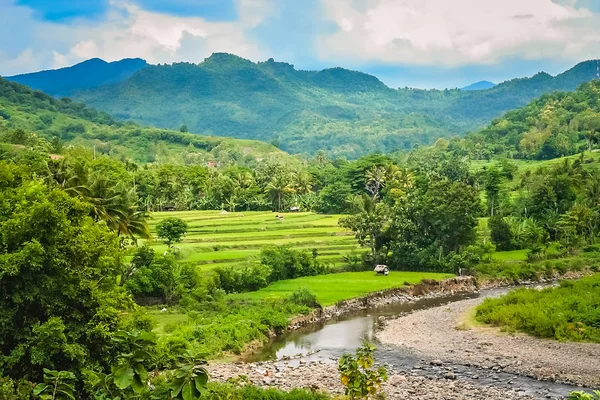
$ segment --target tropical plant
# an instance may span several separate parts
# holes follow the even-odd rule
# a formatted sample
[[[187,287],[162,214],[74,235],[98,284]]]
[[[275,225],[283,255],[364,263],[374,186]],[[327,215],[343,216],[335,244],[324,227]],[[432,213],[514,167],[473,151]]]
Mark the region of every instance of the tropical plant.
[[[59,371],[44,369],[44,382],[37,385],[32,393],[37,396],[42,400],[75,400],[75,388],[74,384],[76,380],[76,376],[72,372],[66,371]]]
[[[362,346],[357,349],[355,356],[346,354],[341,357],[338,364],[341,382],[345,388],[345,394],[352,399],[363,399],[375,395],[381,391],[381,384],[388,380],[387,370],[384,366],[375,367],[373,355],[376,349],[374,345],[364,341]]]

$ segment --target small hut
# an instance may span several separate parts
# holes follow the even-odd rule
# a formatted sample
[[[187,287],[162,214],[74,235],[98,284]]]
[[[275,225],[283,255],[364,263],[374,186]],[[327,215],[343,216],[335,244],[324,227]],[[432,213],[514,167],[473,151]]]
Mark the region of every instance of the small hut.
[[[376,265],[374,269],[377,275],[382,275],[386,276],[389,275],[389,269],[387,265]]]

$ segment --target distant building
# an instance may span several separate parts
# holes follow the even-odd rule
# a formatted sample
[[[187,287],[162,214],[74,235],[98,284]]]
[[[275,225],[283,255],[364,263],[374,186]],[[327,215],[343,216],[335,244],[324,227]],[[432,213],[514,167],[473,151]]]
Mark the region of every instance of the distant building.
[[[177,208],[175,204],[168,204],[162,207],[163,212],[164,211],[176,211]]]

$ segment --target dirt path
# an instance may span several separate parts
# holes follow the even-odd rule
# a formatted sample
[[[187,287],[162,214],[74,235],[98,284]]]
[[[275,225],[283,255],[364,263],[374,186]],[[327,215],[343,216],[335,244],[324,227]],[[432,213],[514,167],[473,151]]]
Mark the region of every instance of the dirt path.
[[[544,340],[521,334],[511,335],[501,333],[496,329],[483,328],[457,329],[468,310],[482,302],[482,298],[459,301],[445,306],[419,311],[388,322],[388,326],[377,334],[378,339],[384,344],[400,346],[433,359],[467,365],[473,365],[488,369],[501,370],[531,376],[535,378],[594,387],[600,387],[600,344],[582,343],[563,343],[550,340]]]

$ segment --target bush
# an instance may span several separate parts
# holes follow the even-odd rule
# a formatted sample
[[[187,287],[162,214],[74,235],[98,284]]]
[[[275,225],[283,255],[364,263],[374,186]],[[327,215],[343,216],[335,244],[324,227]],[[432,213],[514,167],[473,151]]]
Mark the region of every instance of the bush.
[[[293,293],[288,300],[295,304],[304,306],[312,308],[321,308],[321,306],[318,302],[315,294],[311,292],[306,288],[299,288],[295,289]]]

